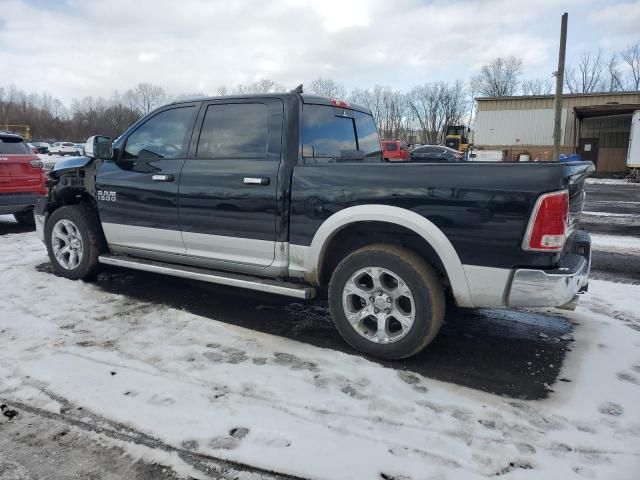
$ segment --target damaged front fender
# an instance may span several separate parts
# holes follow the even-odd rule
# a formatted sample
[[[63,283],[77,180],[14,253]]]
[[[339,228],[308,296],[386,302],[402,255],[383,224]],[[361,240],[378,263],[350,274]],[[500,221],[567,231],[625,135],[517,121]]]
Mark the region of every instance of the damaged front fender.
[[[71,171],[75,171],[76,169],[83,168],[87,167],[95,159],[85,156],[80,157],[75,157],[58,161],[49,173],[49,176],[56,178],[65,173]]]

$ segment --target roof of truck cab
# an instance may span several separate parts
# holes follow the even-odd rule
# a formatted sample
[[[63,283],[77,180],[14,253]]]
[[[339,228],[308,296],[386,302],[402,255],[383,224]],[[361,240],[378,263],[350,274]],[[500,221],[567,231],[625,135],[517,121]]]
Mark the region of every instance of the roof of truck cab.
[[[232,100],[237,99],[239,100],[263,98],[280,98],[278,99],[299,97],[303,103],[310,104],[332,106],[332,100],[336,100],[328,97],[309,94],[287,93],[265,93],[263,94],[250,94],[238,95],[216,96],[199,96],[180,99],[169,103],[168,105],[196,102],[223,100]],[[351,109],[359,111],[364,113],[371,114],[371,110],[366,107],[348,102]]]

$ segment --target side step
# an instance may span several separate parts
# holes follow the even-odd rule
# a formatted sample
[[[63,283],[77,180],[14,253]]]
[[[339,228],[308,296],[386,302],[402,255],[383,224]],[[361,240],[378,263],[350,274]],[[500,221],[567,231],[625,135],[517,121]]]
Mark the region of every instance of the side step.
[[[103,264],[134,269],[184,278],[248,289],[303,299],[310,299],[315,297],[315,288],[303,285],[267,279],[263,279],[244,275],[208,270],[195,267],[179,265],[112,254],[99,256],[99,262]]]

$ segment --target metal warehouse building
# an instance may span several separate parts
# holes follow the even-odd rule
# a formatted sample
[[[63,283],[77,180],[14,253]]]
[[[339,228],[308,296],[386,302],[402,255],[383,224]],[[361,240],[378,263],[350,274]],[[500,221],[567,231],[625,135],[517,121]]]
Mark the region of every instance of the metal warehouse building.
[[[620,93],[572,94],[564,95],[562,115],[561,153],[579,153],[583,159],[594,161],[598,172],[613,172],[625,170],[633,111],[640,111],[640,92],[624,92]],[[530,154],[532,160],[552,160],[553,151],[554,95],[535,96],[503,97],[477,97],[477,112],[475,122],[473,142],[476,148],[504,150],[504,160],[517,160],[521,154]]]

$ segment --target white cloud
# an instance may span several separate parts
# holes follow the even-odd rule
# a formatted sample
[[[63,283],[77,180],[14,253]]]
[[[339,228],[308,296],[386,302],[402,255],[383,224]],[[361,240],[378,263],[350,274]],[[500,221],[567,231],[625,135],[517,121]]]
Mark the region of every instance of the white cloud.
[[[199,91],[214,93],[218,86],[250,82],[266,76],[290,88],[319,76],[329,76],[351,87],[370,87],[377,83],[403,89],[430,80],[468,78],[484,63],[497,56],[513,54],[523,57],[526,67],[534,73],[551,71],[556,53],[557,33],[561,8],[551,0],[532,2],[528,0],[462,0],[425,2],[421,0],[244,0],[69,0],[62,7],[53,0],[50,9],[37,8],[25,0],[0,0],[0,84],[13,83],[26,90],[47,91],[66,100],[83,95],[110,95],[113,90],[124,90],[140,82],[159,84],[172,94]],[[583,5],[579,0],[569,0],[572,4]]]

